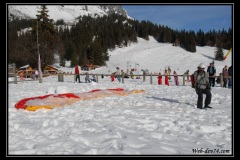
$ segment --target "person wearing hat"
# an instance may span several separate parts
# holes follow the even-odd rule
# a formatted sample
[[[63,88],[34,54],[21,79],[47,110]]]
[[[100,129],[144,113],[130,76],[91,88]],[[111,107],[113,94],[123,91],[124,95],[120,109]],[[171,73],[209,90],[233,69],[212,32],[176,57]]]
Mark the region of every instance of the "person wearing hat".
[[[211,103],[211,97],[212,97],[211,93],[211,89],[209,83],[209,79],[207,73],[203,70],[205,69],[205,65],[202,63],[200,63],[198,67],[198,70],[194,72],[194,78],[196,81],[195,89],[198,96],[197,104],[197,108],[202,109],[211,108],[213,108],[208,105]],[[204,103],[204,108],[203,105],[203,94],[206,94],[205,102]]]
[[[121,71],[119,67],[115,68],[117,69],[115,73],[116,77],[120,83],[121,81]]]
[[[216,68],[214,66],[214,62],[215,61],[211,62],[207,69],[207,71],[209,78],[210,87],[214,87],[215,85],[215,80],[216,72]]]
[[[229,76],[228,71],[228,67],[226,64],[222,71],[223,79],[223,87],[226,88],[227,86],[228,78]]]

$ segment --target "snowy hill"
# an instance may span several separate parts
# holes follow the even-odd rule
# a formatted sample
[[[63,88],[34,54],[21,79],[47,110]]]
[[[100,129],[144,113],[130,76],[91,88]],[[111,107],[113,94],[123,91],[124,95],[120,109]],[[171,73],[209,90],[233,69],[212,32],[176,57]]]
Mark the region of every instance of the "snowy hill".
[[[196,53],[189,52],[185,50],[180,47],[176,47],[169,43],[158,43],[154,38],[150,36],[150,39],[147,41],[141,38],[138,38],[138,43],[134,43],[127,47],[119,48],[109,52],[110,58],[107,62],[107,66],[101,67],[96,70],[92,70],[91,73],[111,73],[116,71],[116,66],[125,71],[128,69],[136,68],[137,70],[134,74],[142,74],[141,69],[147,69],[152,73],[156,72],[160,72],[163,74],[164,68],[170,66],[171,70],[175,70],[179,74],[183,74],[188,68],[191,74],[197,69],[197,67],[200,63],[204,63],[207,67],[214,59],[216,70],[218,76],[221,71],[222,73],[222,68],[226,65],[230,66],[232,63],[232,54],[229,55],[225,61],[219,61],[215,60],[214,56],[216,48],[207,46],[203,47],[196,47]],[[63,68],[64,71],[68,71],[70,72],[74,70],[71,68]],[[227,52],[229,50],[223,50],[225,56]],[[66,66],[70,66],[70,62],[67,62]]]

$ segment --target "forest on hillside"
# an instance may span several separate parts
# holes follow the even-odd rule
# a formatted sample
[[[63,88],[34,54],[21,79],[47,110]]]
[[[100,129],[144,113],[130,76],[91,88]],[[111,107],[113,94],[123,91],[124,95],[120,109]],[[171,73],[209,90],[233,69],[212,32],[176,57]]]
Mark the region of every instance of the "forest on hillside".
[[[193,31],[184,31],[186,30],[177,31],[165,26],[154,24],[149,21],[142,21],[127,19],[126,17],[116,14],[95,18],[88,16],[82,16],[78,17],[78,22],[74,25],[69,25],[60,19],[55,22],[49,17],[46,5],[42,5],[35,19],[19,19],[13,16],[8,19],[7,29],[8,55],[8,63],[16,63],[17,68],[24,65],[28,64],[34,68],[37,68],[38,52],[41,54],[41,65],[43,69],[47,65],[51,65],[56,62],[54,56],[57,55],[60,57],[60,65],[65,66],[65,60],[71,60],[71,66],[87,64],[92,64],[102,66],[104,66],[109,59],[108,50],[113,50],[117,47],[127,46],[133,43],[137,42],[137,36],[147,40],[152,36],[159,42],[164,43],[172,43],[173,46],[179,46],[188,51],[192,52],[196,52],[196,46],[216,46],[219,50],[232,48],[232,29],[215,31],[214,29],[206,33],[200,30],[196,33]],[[23,32],[19,32],[22,30],[27,28],[30,30]],[[224,57],[220,56],[220,60]]]

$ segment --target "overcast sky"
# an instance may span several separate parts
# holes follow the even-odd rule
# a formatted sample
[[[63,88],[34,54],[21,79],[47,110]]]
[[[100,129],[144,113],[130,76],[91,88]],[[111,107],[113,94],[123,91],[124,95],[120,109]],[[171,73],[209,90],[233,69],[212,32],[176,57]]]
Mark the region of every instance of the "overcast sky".
[[[224,29],[227,30],[232,27],[233,9],[232,4],[216,5],[218,4],[206,5],[208,4],[202,5],[165,5],[161,4],[147,5],[141,5],[134,4],[130,5],[121,5],[127,12],[129,16],[135,19],[140,21],[147,20],[156,24],[167,26],[173,29],[181,30],[184,29],[188,31],[191,30],[195,31],[195,34],[200,29],[205,32],[215,29],[216,31]]]

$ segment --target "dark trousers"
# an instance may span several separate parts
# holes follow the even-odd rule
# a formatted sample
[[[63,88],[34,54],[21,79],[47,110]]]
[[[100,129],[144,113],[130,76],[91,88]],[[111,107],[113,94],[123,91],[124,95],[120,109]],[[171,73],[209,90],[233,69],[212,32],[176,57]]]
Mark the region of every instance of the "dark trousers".
[[[121,76],[119,75],[117,75],[117,78],[120,83],[121,81]]]
[[[223,78],[223,87],[226,88],[227,86],[228,78]]]
[[[228,88],[232,88],[232,79],[231,76],[228,80]]]
[[[214,87],[215,85],[215,77],[209,77],[209,81],[210,87]]]
[[[78,73],[76,76],[76,83],[78,79],[79,84],[80,82],[80,75]]]
[[[208,106],[211,102],[211,95],[212,97],[210,90],[211,89],[196,89],[196,93],[198,94],[197,107],[198,108],[202,109],[203,105],[203,94],[206,94],[205,102],[205,106]]]

